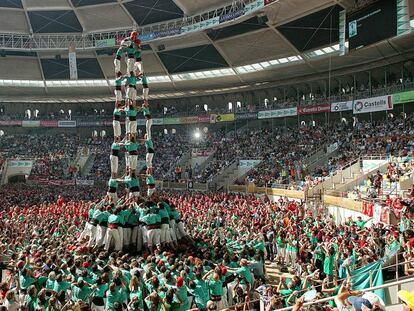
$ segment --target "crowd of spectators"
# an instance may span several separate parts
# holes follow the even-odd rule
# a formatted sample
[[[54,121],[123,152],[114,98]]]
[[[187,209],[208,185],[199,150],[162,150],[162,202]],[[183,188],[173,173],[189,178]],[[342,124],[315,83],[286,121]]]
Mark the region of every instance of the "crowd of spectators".
[[[400,249],[399,235],[403,233],[402,240],[409,246],[414,235],[409,229],[411,224],[402,231],[394,226],[367,226],[371,220],[347,219],[339,225],[321,208],[282,198],[275,202],[254,196],[219,193],[202,194],[198,193],[162,193],[159,199],[177,207],[187,231],[195,242],[167,251],[134,255],[120,252],[110,252],[92,249],[80,242],[79,236],[87,220],[90,202],[72,198],[67,188],[43,189],[63,196],[44,201],[29,201],[37,195],[28,195],[25,202],[5,200],[0,215],[0,233],[2,260],[9,270],[7,276],[0,289],[0,304],[10,310],[17,310],[21,306],[29,310],[89,310],[91,304],[94,310],[219,310],[223,309],[236,310],[259,309],[259,297],[265,305],[265,310],[273,310],[287,306],[295,305],[298,311],[306,296],[314,299],[332,296],[352,289],[350,277],[355,269],[363,267],[384,257],[392,249]],[[279,268],[288,267],[287,272],[270,281],[266,268],[266,259]],[[339,299],[334,299],[337,304],[347,303]],[[330,304],[317,305],[321,310]],[[106,306],[99,309],[100,301]]]
[[[73,178],[77,172],[75,167],[70,167],[76,155],[78,149],[82,147],[83,141],[77,135],[64,133],[66,134],[47,135],[49,134],[35,135],[36,134],[25,135],[5,135],[0,138],[0,159],[20,159],[35,160],[30,177],[33,179],[66,179]]]

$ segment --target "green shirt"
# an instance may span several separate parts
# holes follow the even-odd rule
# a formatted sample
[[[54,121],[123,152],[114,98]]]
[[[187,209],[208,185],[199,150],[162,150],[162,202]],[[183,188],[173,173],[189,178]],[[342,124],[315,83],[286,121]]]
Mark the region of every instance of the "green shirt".
[[[122,303],[121,302],[120,297],[118,291],[113,291],[113,292],[109,290],[106,292],[107,296],[105,308],[113,310],[114,304],[116,302]]]
[[[136,117],[138,113],[136,109],[132,108],[134,109],[130,109],[129,106],[126,110],[125,108],[126,115],[129,117]]]
[[[331,255],[333,256],[325,256],[323,270],[324,273],[329,276],[333,276],[334,263],[335,255]]]
[[[118,188],[118,181],[115,179],[111,179],[113,178],[109,179],[108,184],[109,187]]]
[[[35,283],[36,281],[35,279],[29,276],[26,276],[20,275],[19,279],[20,285],[20,286],[22,289],[26,289],[31,285]]]
[[[72,291],[71,296],[72,301],[76,302],[79,301],[87,301],[88,297],[91,292],[91,288],[88,288],[90,287],[84,285],[82,288],[77,287],[79,286],[72,285],[71,287]]]
[[[134,187],[139,187],[139,181],[138,179],[134,177],[134,178],[129,177],[131,176],[126,176],[124,179],[125,184],[128,189],[130,189]]]
[[[254,280],[252,274],[249,269],[248,267],[244,266],[245,267],[241,267],[234,272],[237,274],[238,274],[243,277],[243,280],[241,282],[243,285],[244,281],[246,281],[251,285],[253,284]]]
[[[161,222],[161,217],[157,214],[149,214],[140,218],[140,222],[141,221],[147,225],[154,225]]]
[[[110,216],[108,218],[108,223],[111,224],[119,224],[121,223],[121,219],[120,219],[119,215],[110,214]]]
[[[154,147],[152,139],[146,139],[144,143],[147,150],[152,149],[154,149]]]
[[[147,116],[151,115],[149,107],[143,106],[143,115],[145,116],[149,115]]]
[[[224,292],[223,291],[223,284],[221,280],[215,281],[217,280],[211,279],[208,282],[208,287],[210,290],[211,295],[218,296],[222,296]]]
[[[137,151],[139,147],[137,143],[129,142],[128,141],[125,145],[125,147],[128,152],[132,152]]]
[[[114,142],[113,144],[112,142],[111,149],[112,150],[120,150],[120,145],[119,144]]]
[[[115,80],[115,86],[122,86],[122,83],[125,78],[124,77],[120,77],[116,79]],[[115,110],[119,110],[115,108],[114,113],[115,115]]]
[[[203,280],[196,280],[193,282],[197,285],[195,289],[190,289],[190,293],[195,297],[195,301],[198,308],[201,309],[206,309],[206,306],[209,299],[209,289],[207,283]]]
[[[152,175],[148,175],[146,178],[146,184],[149,185],[155,185],[155,180],[153,176]]]
[[[137,82],[137,78],[134,76],[127,76],[126,79],[126,84],[129,85],[135,86]]]

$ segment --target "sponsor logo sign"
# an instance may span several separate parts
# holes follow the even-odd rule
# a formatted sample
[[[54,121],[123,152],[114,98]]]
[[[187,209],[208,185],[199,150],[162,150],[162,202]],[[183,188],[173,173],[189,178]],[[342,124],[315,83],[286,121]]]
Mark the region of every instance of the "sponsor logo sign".
[[[365,99],[359,100],[355,100],[353,106],[353,112],[354,114],[358,114],[372,112],[383,111],[388,110],[392,110],[393,108],[392,96],[390,95],[386,95],[388,96],[383,96]]]
[[[277,118],[283,117],[296,116],[298,113],[297,107],[292,107],[294,108],[290,108],[275,110],[262,111],[258,112],[258,116],[257,114],[258,119]]]
[[[331,105],[329,104],[323,104],[321,105],[312,106],[306,107],[302,107],[298,108],[298,114],[301,115],[314,114],[326,112],[330,112],[331,110]]]
[[[349,111],[353,109],[353,101],[343,101],[345,102],[340,102],[332,103],[331,106],[331,112],[336,112]]]

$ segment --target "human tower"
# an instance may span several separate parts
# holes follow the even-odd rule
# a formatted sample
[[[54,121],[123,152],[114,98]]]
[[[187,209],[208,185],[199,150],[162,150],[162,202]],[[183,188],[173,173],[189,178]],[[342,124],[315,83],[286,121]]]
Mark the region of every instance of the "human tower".
[[[140,196],[140,176],[137,172],[138,151],[141,145],[144,145],[146,149],[146,168],[145,179],[147,187],[147,194],[150,198],[155,191],[155,180],[153,176],[153,170],[152,163],[154,152],[154,146],[151,136],[152,119],[148,100],[149,92],[148,81],[143,68],[141,42],[137,37],[137,33],[134,30],[129,37],[123,39],[120,46],[117,51],[114,61],[116,79],[115,80],[115,105],[113,113],[113,121],[114,141],[111,147],[110,164],[111,162],[111,177],[108,182],[108,194],[113,202],[118,202],[118,187],[120,182],[124,183],[129,197],[136,197]],[[145,119],[146,132],[142,140],[137,137],[137,117],[139,112],[142,112]],[[119,162],[121,151],[125,151],[125,158],[126,166],[124,176],[118,177]],[[142,85],[142,105],[137,103],[137,85],[140,81]],[[125,57],[126,69],[126,74],[121,73],[121,61],[123,56]],[[121,119],[124,114],[125,118],[125,135],[122,139]],[[123,85],[125,90],[125,100],[123,105],[124,95],[122,91]]]

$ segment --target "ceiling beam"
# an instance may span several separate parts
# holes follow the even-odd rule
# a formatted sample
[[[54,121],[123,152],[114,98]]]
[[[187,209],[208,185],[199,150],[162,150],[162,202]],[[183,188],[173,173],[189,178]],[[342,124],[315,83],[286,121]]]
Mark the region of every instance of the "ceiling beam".
[[[48,88],[46,84],[46,81],[43,70],[40,58],[39,53],[36,52],[36,56],[39,67],[40,73],[41,71],[41,75],[44,85],[46,95],[47,93],[48,95]]]
[[[241,83],[245,83],[244,81],[236,71],[234,68],[232,61],[230,59],[221,48],[221,47],[216,44],[207,34],[208,33],[204,32],[203,33],[206,38],[214,47],[221,55],[230,67],[234,72]]]
[[[83,19],[82,17],[81,19],[78,13],[77,9],[73,4],[71,0],[68,0],[69,5],[73,11],[78,20],[82,27],[83,31],[81,32],[86,33],[87,33],[87,31],[84,20]]]
[[[156,58],[159,62],[164,70],[166,75],[168,76],[171,81],[172,84],[175,90],[179,90],[178,89],[176,85],[175,82],[172,77],[168,70],[165,66],[161,59],[156,51],[158,47],[154,46],[154,43],[149,43],[150,47],[151,47],[152,51]],[[145,72],[145,63],[143,59],[143,64],[144,70]]]
[[[110,80],[106,74],[101,61],[96,52],[97,51],[93,51],[94,55],[95,59],[96,58],[99,65],[106,80],[108,84],[109,94],[113,93],[112,92],[112,89],[110,85],[111,85]]]
[[[269,26],[276,34],[298,55],[300,55],[305,62],[308,66],[311,69],[315,72],[318,72],[316,68],[310,63],[306,56],[295,47],[284,35],[277,30],[275,26],[269,25]]]
[[[128,16],[129,17],[132,24],[132,28],[135,29],[139,28],[138,27],[138,25],[135,20],[131,14],[126,8],[123,4],[124,2],[121,0],[117,0],[117,2],[120,6],[121,8]]]
[[[26,0],[22,0],[22,3],[21,1],[24,11],[25,15],[29,28],[30,34],[33,34],[33,28],[32,28],[28,14],[28,12],[26,4]]]

